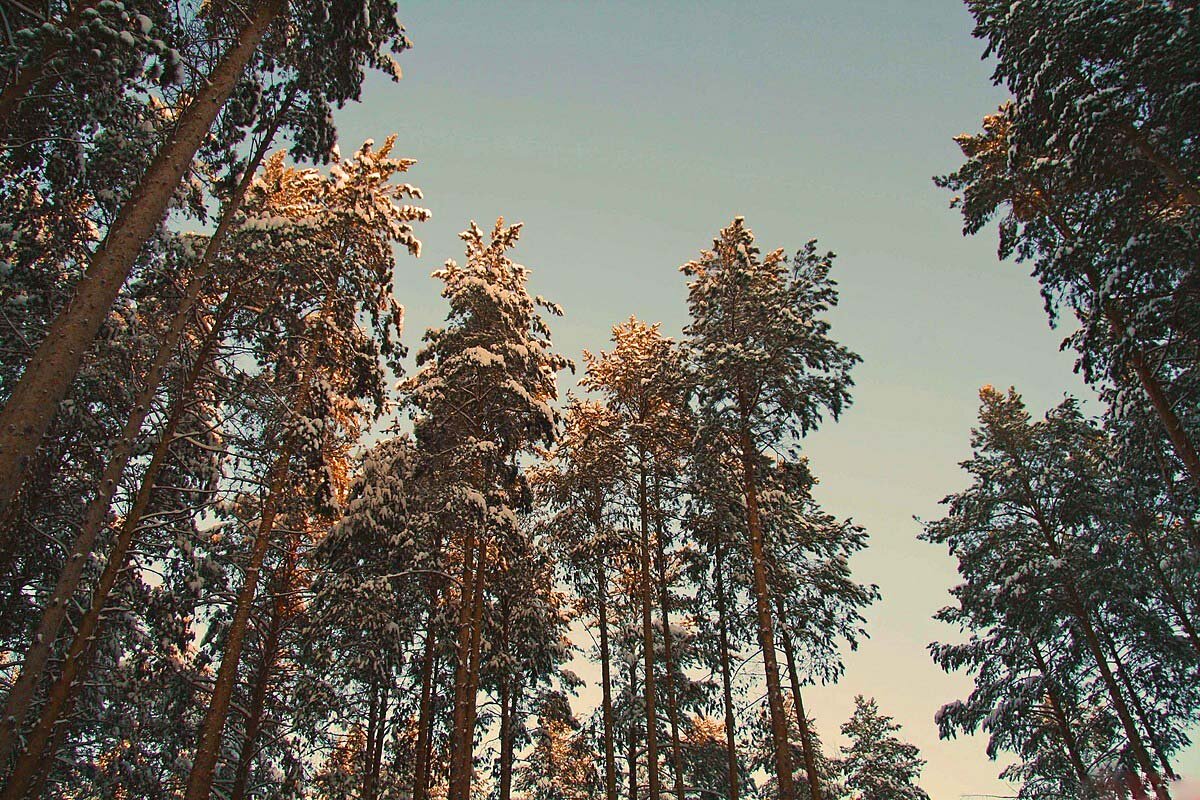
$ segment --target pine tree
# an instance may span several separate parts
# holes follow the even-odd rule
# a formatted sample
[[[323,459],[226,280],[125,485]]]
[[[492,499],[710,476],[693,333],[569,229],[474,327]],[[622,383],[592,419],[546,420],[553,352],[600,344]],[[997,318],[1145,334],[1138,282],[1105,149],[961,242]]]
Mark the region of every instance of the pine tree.
[[[821,317],[838,300],[829,274],[833,255],[819,255],[813,241],[800,251],[790,268],[781,249],[762,257],[744,220],[739,217],[714,240],[713,248],[681,268],[689,278],[689,307],[692,319],[686,331],[700,389],[701,415],[709,425],[724,432],[738,450],[751,558],[759,644],[762,650],[780,795],[784,800],[794,799],[788,729],[776,653],[777,640],[760,505],[759,459],[766,450],[785,450],[818,425],[825,411],[837,417],[849,400],[850,370],[859,358],[828,337],[829,324]]]
[[[915,784],[925,763],[920,759],[918,748],[893,736],[901,727],[892,722],[892,718],[879,713],[875,700],[858,695],[855,699],[855,710],[851,717],[841,728],[841,733],[851,741],[842,750],[843,756],[839,764],[847,788],[858,800],[928,800],[928,795]]]
[[[672,753],[677,795],[681,793],[683,770],[679,745],[678,710],[674,685],[674,665],[670,663],[671,633],[666,625],[656,626],[653,619],[656,601],[665,621],[667,612],[664,606],[666,587],[656,566],[663,564],[662,492],[657,490],[663,480],[673,475],[689,441],[682,353],[672,340],[659,334],[659,327],[632,318],[612,329],[613,350],[595,355],[585,351],[587,373],[581,385],[600,394],[608,411],[617,418],[621,456],[630,477],[625,487],[626,501],[637,511],[636,556],[640,578],[641,629],[646,718],[648,788],[651,798],[659,795],[659,678],[656,672],[656,627],[662,631],[666,678],[662,684],[666,691],[667,716],[671,723]]]
[[[444,283],[443,295],[450,303],[448,328],[428,331],[418,361],[421,370],[404,385],[414,415],[417,443],[432,459],[429,468],[439,476],[445,508],[456,520],[448,532],[448,546],[455,551],[459,574],[457,603],[458,629],[456,646],[449,798],[467,800],[472,789],[474,744],[487,598],[489,581],[508,543],[520,537],[518,513],[529,508],[529,490],[516,460],[539,444],[547,444],[554,438],[557,416],[550,404],[557,396],[555,376],[568,362],[552,351],[548,327],[536,308],[558,315],[559,308],[527,294],[528,269],[512,261],[506,252],[517,243],[521,225],[506,227],[500,218],[489,238],[474,224],[460,236],[468,247],[465,266],[449,260],[434,276]]]
[[[966,704],[955,704],[942,711],[942,731],[971,730],[985,719],[996,727],[992,747],[1011,746],[1035,763],[1044,747],[1060,748],[1071,771],[1059,777],[1073,781],[1082,797],[1097,789],[1097,772],[1140,772],[1161,798],[1168,795],[1165,779],[1182,717],[1195,702],[1178,693],[1180,678],[1194,662],[1187,640],[1174,628],[1153,587],[1154,574],[1128,558],[1138,553],[1125,544],[1132,520],[1106,458],[1107,440],[1070,399],[1034,423],[1018,395],[984,387],[979,427],[971,437],[975,456],[963,465],[973,477],[972,487],[949,498],[950,515],[927,526],[925,539],[949,545],[965,581],[953,591],[959,603],[938,615],[977,634],[966,645],[934,647],[935,657],[948,668],[967,666],[978,671],[976,692]],[[1030,704],[1047,705],[1053,722],[1044,732],[1021,717],[1017,709]],[[1108,716],[1111,742],[1078,721],[1080,714]],[[1088,753],[1118,752],[1115,765]]]
[[[604,780],[606,800],[617,800],[616,735],[613,701],[613,649],[611,641],[610,561],[623,550],[612,519],[611,503],[628,477],[622,456],[619,418],[601,403],[570,398],[565,411],[563,429],[554,448],[547,452],[545,464],[534,476],[536,492],[551,514],[546,523],[562,555],[561,562],[585,609],[596,620],[598,656],[601,668],[601,738],[604,751]]]

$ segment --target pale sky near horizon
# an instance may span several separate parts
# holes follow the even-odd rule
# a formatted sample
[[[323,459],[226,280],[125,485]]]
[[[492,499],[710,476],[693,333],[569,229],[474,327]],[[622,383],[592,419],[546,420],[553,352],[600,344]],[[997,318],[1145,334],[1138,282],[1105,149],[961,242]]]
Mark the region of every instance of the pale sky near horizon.
[[[1002,766],[987,760],[982,736],[941,743],[932,719],[939,706],[970,691],[966,676],[942,674],[925,652],[928,642],[956,635],[929,617],[947,601],[955,567],[944,551],[914,539],[921,528],[912,517],[940,517],[938,500],[966,484],[957,463],[965,458],[981,385],[1017,386],[1037,415],[1069,393],[1086,394],[1048,321],[1027,266],[997,263],[994,232],[964,240],[959,217],[929,177],[953,169],[961,160],[951,136],[972,129],[1001,101],[961,0],[801,0],[790,3],[531,3],[402,2],[401,16],[416,46],[400,58],[406,77],[397,85],[372,76],[362,99],[338,114],[342,152],[397,132],[397,154],[419,159],[408,180],[423,189],[434,220],[419,227],[424,256],[398,259],[397,294],[407,308],[405,340],[414,351],[426,326],[440,324],[446,310],[429,273],[445,259],[463,254],[456,234],[473,218],[486,228],[499,215],[526,223],[516,257],[533,270],[531,290],[563,304],[567,316],[551,322],[559,350],[578,361],[582,349],[606,349],[610,326],[634,314],[677,336],[686,318],[686,287],[678,269],[736,215],[745,215],[764,251],[781,246],[793,253],[810,237],[839,254],[834,271],[842,292],[832,334],[861,355],[852,409],[807,440],[805,450],[820,482],[816,496],[831,513],[858,521],[871,533],[871,548],[852,563],[858,579],[879,584],[884,599],[868,613],[871,640],[847,658],[847,673],[838,686],[811,688],[805,697],[828,747],[859,693],[873,696],[929,761],[921,783],[935,800],[1015,793],[995,777]],[[1195,748],[1179,765],[1185,776],[1200,777]]]

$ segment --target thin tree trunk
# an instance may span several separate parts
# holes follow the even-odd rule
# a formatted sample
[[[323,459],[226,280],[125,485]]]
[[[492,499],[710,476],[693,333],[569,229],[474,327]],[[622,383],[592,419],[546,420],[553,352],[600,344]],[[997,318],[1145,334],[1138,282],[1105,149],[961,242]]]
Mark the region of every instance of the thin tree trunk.
[[[89,607],[77,625],[58,676],[51,687],[37,723],[26,739],[25,746],[19,754],[5,791],[17,792],[11,797],[18,797],[39,763],[55,753],[46,750],[51,734],[79,680],[87,671],[83,654],[102,623],[102,614],[120,574],[124,569],[137,532],[149,506],[157,480],[169,456],[175,434],[187,408],[195,385],[207,367],[208,360],[219,339],[219,333],[233,308],[231,294],[226,296],[180,388],[146,469],[133,503],[123,522],[93,593]],[[0,793],[0,799],[10,795]]]
[[[432,595],[429,599],[429,609],[427,613],[426,634],[421,669],[421,693],[415,754],[414,782],[412,792],[413,800],[428,800],[430,764],[430,752],[432,717],[432,697],[435,647],[434,624],[434,601]]]
[[[662,519],[661,486],[656,475],[654,491],[654,502],[657,581],[658,595],[663,632],[666,699],[668,716],[671,732],[672,762],[674,777],[674,789],[677,800],[685,800],[685,789],[680,731],[678,702],[675,684],[675,666],[669,614],[669,588],[667,582],[666,556],[664,543],[665,533]]]
[[[1129,362],[1180,460],[1184,465],[1194,485],[1200,489],[1200,453],[1190,438],[1159,381],[1140,350],[1135,350],[1129,358]],[[1090,267],[1086,275],[1091,290],[1096,296],[1102,313],[1117,340],[1123,337],[1127,327],[1124,315],[1102,293],[1102,285],[1099,275]],[[1028,184],[1042,199],[1040,205],[1061,237],[1068,242],[1077,242],[1080,238],[1056,206],[1049,192],[1035,180],[1029,179]]]
[[[1135,760],[1151,783],[1158,800],[1170,800],[1170,795],[1161,775],[1156,770],[1145,747],[1130,710],[1121,693],[1104,653],[1089,613],[1073,582],[1068,579],[1063,581],[1068,611],[1081,628],[1085,644],[1102,677],[1103,682],[1132,749]],[[1028,480],[1023,480],[1026,500],[1051,557],[1061,559],[1062,553],[1054,532],[1046,520]]]
[[[461,717],[456,707],[456,717],[460,718],[460,728],[456,733],[457,745],[452,764],[449,800],[469,800],[472,791],[474,738],[477,706],[484,587],[486,582],[486,565],[488,542],[480,535],[477,548],[478,554],[473,577],[473,586],[464,586],[464,591],[470,591],[468,606],[466,663],[458,665],[464,669]]]
[[[502,719],[500,765],[499,800],[511,800],[514,761],[515,757],[515,743],[518,727],[516,716],[520,702],[521,690],[520,685],[510,688],[510,680],[506,679],[502,686],[501,709]]]
[[[598,558],[596,565],[596,574],[598,602],[598,620],[600,631],[600,646],[602,689],[602,710],[604,737],[605,777],[605,800],[617,800],[613,712],[611,682],[611,657],[609,639],[607,599],[607,572],[603,558]]]
[[[450,746],[449,800],[460,800],[461,785],[462,731],[465,727],[466,699],[469,683],[470,651],[473,613],[472,603],[475,569],[475,561],[478,557],[474,527],[469,525],[463,548],[463,560],[458,613],[452,725],[449,738]]]
[[[68,306],[59,314],[31,360],[0,415],[0,512],[6,510],[18,491],[28,465],[46,433],[62,400],[66,397],[83,360],[127,278],[143,246],[161,222],[170,201],[222,106],[226,101],[270,24],[282,12],[287,0],[266,0],[257,4],[237,40],[180,117],[173,137],[157,154],[97,249]]]
[[[1036,664],[1046,683],[1047,696],[1062,740],[1073,768],[1076,774],[1082,794],[1086,797],[1092,797],[1095,793],[1095,788],[1091,777],[1081,755],[1078,744],[1046,662],[1036,641],[1030,637],[1029,642]]]
[[[757,495],[756,464],[758,453],[752,442],[748,426],[748,410],[742,403],[743,425],[740,437],[743,478],[754,580],[753,587],[756,605],[758,638],[763,657],[773,743],[775,752],[775,764],[780,800],[796,800],[793,780],[786,714],[784,708],[776,653],[771,610],[771,596],[767,581],[765,550]]]
[[[1129,697],[1133,710],[1145,733],[1151,749],[1154,753],[1166,778],[1172,780],[1178,777],[1174,771],[1156,733],[1156,729],[1151,723],[1140,693],[1136,691],[1134,685],[1114,640],[1108,632],[1101,628],[1100,634],[1116,667],[1117,676]]]
[[[1200,455],[1175,411],[1161,384],[1147,364],[1142,352],[1135,352],[1129,359],[1157,415],[1160,419],[1176,453],[1183,463],[1196,487],[1200,489]]]
[[[207,800],[211,792],[215,769],[220,751],[222,732],[229,710],[250,614],[257,588],[259,575],[274,529],[274,524],[289,471],[291,449],[290,442],[284,448],[272,466],[266,482],[269,488],[264,502],[253,548],[230,628],[225,649],[203,724],[200,738],[186,788],[185,800]]]
[[[641,540],[640,567],[640,584],[644,665],[648,786],[648,797],[652,800],[660,800],[660,781],[658,773],[657,724],[656,711],[656,679],[654,673],[655,647],[652,602],[651,548],[645,455],[642,453],[638,495]]]
[[[798,670],[796,665],[794,644],[785,630],[780,637],[784,649],[794,702],[794,709],[801,741],[811,800],[821,800],[821,780],[817,770],[815,749],[802,699]],[[783,618],[782,608],[779,608],[779,616]]]
[[[509,714],[510,678],[507,674],[500,679],[499,705],[500,709],[500,729],[499,733],[500,743],[500,763],[499,800],[510,800],[511,790],[511,764],[512,750],[511,746],[512,728]]]
[[[368,707],[368,712],[366,736],[364,746],[361,754],[363,783],[361,789],[362,800],[375,800],[375,793],[373,767],[373,759],[377,734],[379,726],[379,691],[372,677]]]
[[[739,800],[739,774],[735,732],[735,719],[732,692],[732,671],[730,661],[730,647],[728,629],[728,617],[727,600],[724,583],[724,567],[723,548],[718,544],[717,556],[714,566],[719,626],[719,639],[725,724],[726,749],[729,792],[729,800]]]
[[[378,687],[378,695],[374,736],[368,755],[367,784],[364,794],[364,800],[377,800],[379,793],[383,748],[388,728],[389,704],[389,685],[385,682]]]
[[[636,659],[632,653],[628,663],[628,676],[630,693],[629,714],[629,723],[627,735],[627,747],[626,752],[628,787],[628,800],[638,800],[639,795],[638,778],[637,737],[636,711],[634,705],[637,695]]]
[[[444,684],[438,680],[440,670],[439,659],[435,658],[433,664],[433,673],[434,677],[430,700],[431,720],[436,720],[440,718],[444,710],[445,697],[440,690]],[[430,730],[426,751],[423,755],[426,762],[426,792],[427,798],[431,793],[430,788],[433,784],[435,779],[434,764],[436,723],[431,723]],[[444,776],[444,772],[438,771],[437,780],[441,780]]]
[[[275,592],[276,596],[272,602],[267,631],[262,643],[259,664],[253,685],[243,739],[238,758],[233,785],[230,794],[230,800],[244,800],[248,783],[249,775],[256,751],[258,735],[261,729],[267,693],[279,655],[279,645],[286,612],[285,592],[290,584],[289,580],[281,582],[276,581]]]
[[[465,742],[463,764],[463,800],[469,800],[473,788],[474,766],[473,758],[478,696],[480,681],[482,625],[487,569],[488,541],[481,537],[480,544],[480,556],[476,574],[475,595],[473,601],[473,616],[471,628],[471,650],[466,718],[463,735]]]
[[[21,66],[0,95],[0,131],[6,134],[10,132],[12,117],[33,86],[44,76],[46,64],[64,49],[60,40],[53,40],[44,43],[35,61]],[[78,0],[60,22],[54,23],[56,27],[68,32],[73,32],[81,25],[83,12],[98,6],[99,0]]]
[[[95,495],[89,503],[81,527],[40,620],[37,631],[23,661],[21,670],[7,698],[0,727],[0,763],[7,762],[15,746],[16,735],[24,721],[62,625],[71,599],[78,590],[84,570],[108,515],[113,498],[132,455],[135,442],[149,412],[163,376],[187,327],[193,311],[252,181],[282,121],[282,108],[269,131],[265,133],[236,189],[223,209],[218,226],[208,241],[201,259],[161,340],[118,440],[113,447]],[[238,293],[236,285],[229,290],[216,313],[212,327],[203,340],[196,364],[201,368],[233,309]],[[108,560],[123,568],[125,554],[115,548]],[[97,588],[97,594],[107,595],[112,583],[106,589]],[[156,473],[147,481],[152,485],[157,477]],[[135,526],[141,518],[133,517]]]
[[[48,756],[41,759],[37,766],[36,773],[30,785],[26,796],[30,798],[46,798],[45,788],[56,761],[56,754],[62,751],[71,732],[71,718],[78,696],[78,692],[73,692],[62,709],[50,734]],[[81,657],[84,672],[94,664],[97,649],[94,642],[90,642]]]
[[[1141,547],[1146,560],[1150,565],[1161,588],[1168,605],[1173,611],[1185,633],[1194,651],[1200,657],[1200,639],[1190,617],[1164,571],[1150,544],[1144,528],[1139,524],[1134,524],[1133,529]]]
[[[1130,710],[1121,693],[1111,669],[1101,647],[1098,636],[1085,607],[1072,584],[1066,583],[1069,606],[1081,627],[1086,645],[1097,666],[1126,736],[1129,741],[1136,762],[1151,783],[1158,800],[1170,800],[1170,795],[1162,777],[1154,767],[1140,735]]]

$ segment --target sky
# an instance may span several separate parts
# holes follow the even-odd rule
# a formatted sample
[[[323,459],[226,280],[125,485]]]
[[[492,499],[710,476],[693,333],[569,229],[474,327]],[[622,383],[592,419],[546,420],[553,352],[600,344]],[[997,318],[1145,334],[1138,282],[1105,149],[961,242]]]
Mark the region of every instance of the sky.
[[[954,640],[955,631],[931,619],[955,581],[954,564],[943,550],[916,540],[921,519],[941,517],[940,498],[966,486],[962,470],[981,385],[1015,386],[1038,415],[1068,394],[1089,396],[1059,345],[1065,332],[1051,330],[1028,266],[997,262],[994,230],[964,240],[959,217],[930,176],[954,170],[961,158],[951,136],[972,130],[1002,101],[961,0],[805,0],[753,3],[409,2],[399,12],[415,47],[401,56],[402,82],[369,77],[361,100],[337,114],[342,152],[397,133],[396,154],[418,159],[408,179],[423,190],[434,219],[419,227],[423,256],[398,258],[396,291],[407,310],[405,340],[414,350],[425,327],[440,324],[446,309],[429,274],[448,258],[463,258],[457,235],[473,218],[486,228],[499,216],[526,223],[515,258],[532,269],[531,290],[563,305],[566,314],[551,324],[558,349],[578,361],[583,350],[606,349],[611,325],[635,315],[678,337],[686,318],[686,285],[677,267],[695,256],[735,216],[744,215],[764,251],[780,247],[794,253],[810,238],[839,254],[834,270],[843,301],[833,315],[833,336],[861,355],[852,408],[806,440],[804,449],[820,482],[815,495],[829,512],[854,519],[871,533],[870,548],[852,563],[858,579],[878,584],[884,599],[868,612],[870,640],[848,657],[846,675],[837,686],[811,688],[804,698],[828,746],[839,743],[837,728],[852,712],[854,694],[872,695],[928,760],[921,783],[934,800],[1015,793],[996,777],[1002,766],[987,759],[981,736],[941,742],[932,718],[938,707],[969,692],[968,677],[943,674],[926,653],[928,642]],[[1200,777],[1200,758],[1193,750],[1179,765],[1185,776]]]

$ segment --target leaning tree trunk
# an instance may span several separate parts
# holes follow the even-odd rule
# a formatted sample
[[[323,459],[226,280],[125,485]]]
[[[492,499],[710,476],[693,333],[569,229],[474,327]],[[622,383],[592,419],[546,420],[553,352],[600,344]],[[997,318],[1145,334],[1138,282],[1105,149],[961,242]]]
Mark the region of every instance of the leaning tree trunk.
[[[265,0],[256,6],[236,41],[179,118],[173,138],[160,149],[96,251],[68,306],[60,313],[30,361],[0,415],[0,512],[5,511],[19,490],[26,468],[49,428],[58,407],[67,394],[87,353],[132,269],[141,249],[161,222],[170,201],[222,106],[226,101],[270,24],[283,10],[287,0]]]
[[[1143,553],[1145,561],[1149,564],[1163,592],[1166,603],[1173,611],[1193,650],[1200,658],[1200,639],[1190,616],[1168,577],[1163,569],[1158,556],[1155,554],[1145,530],[1140,523],[1135,523],[1132,527]]]
[[[655,647],[652,602],[651,548],[645,458],[643,453],[638,495],[641,539],[640,566],[640,586],[642,618],[642,639],[644,653],[646,734],[647,746],[648,797],[652,800],[660,800],[660,782],[658,772],[657,726],[656,711],[656,681],[654,673]]]
[[[1132,369],[1166,433],[1177,456],[1184,466],[1194,486],[1200,489],[1200,454],[1175,410],[1162,385],[1140,349],[1134,349],[1128,359],[1128,364]],[[1090,289],[1099,299],[1101,311],[1116,340],[1123,338],[1128,327],[1124,314],[1103,295],[1103,281],[1093,267],[1086,267],[1086,276]],[[1041,199],[1040,206],[1062,238],[1069,243],[1079,242],[1079,236],[1067,221],[1047,190],[1037,180],[1027,180],[1029,186]]]
[[[1170,793],[1162,777],[1154,766],[1139,732],[1131,711],[1122,694],[1103,650],[1087,609],[1073,584],[1068,581],[1065,585],[1069,610],[1082,630],[1085,645],[1098,669],[1107,692],[1132,750],[1135,761],[1149,781],[1158,800],[1170,800]],[[1061,557],[1056,546],[1052,549],[1055,557]]]
[[[1136,690],[1131,677],[1121,657],[1115,641],[1107,631],[1102,629],[1099,631],[1102,640],[1112,657],[1118,679],[1125,690],[1133,707],[1134,713],[1140,723],[1152,750],[1159,763],[1165,777],[1171,781],[1178,778],[1171,765],[1154,726],[1151,722],[1141,696]]]
[[[288,442],[273,464],[266,481],[268,494],[265,498],[250,560],[238,598],[226,645],[203,724],[185,795],[186,800],[208,800],[211,793],[215,770],[220,751],[222,732],[229,711],[239,663],[263,562],[274,531],[274,525],[289,473],[291,448]]]
[[[719,544],[714,565],[719,627],[719,640],[725,725],[726,748],[729,794],[728,800],[739,800],[739,771],[735,732],[735,720],[732,691],[732,671],[730,661],[730,645],[728,629],[728,604],[724,583],[723,550]]]
[[[746,504],[751,556],[754,573],[753,589],[757,615],[757,633],[762,652],[769,707],[776,776],[779,789],[779,800],[796,800],[793,780],[787,719],[782,696],[773,629],[770,592],[767,580],[765,549],[758,502],[756,471],[758,453],[751,440],[748,423],[748,414],[743,406],[743,426],[740,437],[744,495]]]
[[[1054,684],[1047,664],[1036,641],[1030,638],[1030,645],[1036,664],[1046,683],[1047,694],[1053,715],[1070,762],[1079,782],[1080,790],[1084,797],[1089,798],[1095,795],[1095,786],[1081,755],[1079,745],[1059,696],[1058,689]]]
[[[291,585],[290,575],[283,581],[275,581],[275,597],[272,601],[266,634],[263,639],[258,667],[253,684],[242,744],[239,751],[233,784],[229,796],[231,800],[245,800],[250,771],[256,753],[258,736],[261,729],[268,691],[279,656],[279,646],[287,612],[286,594]],[[288,557],[293,557],[296,549],[293,545]],[[291,573],[290,563],[286,572]]]
[[[22,663],[21,670],[7,698],[0,728],[0,764],[8,761],[45,669],[71,600],[79,588],[85,567],[103,528],[120,481],[130,461],[138,434],[150,410],[163,376],[187,328],[195,307],[252,181],[282,121],[282,108],[270,130],[264,134],[235,190],[224,207],[217,227],[211,237],[162,338],[119,438],[113,447],[95,495],[89,503],[81,527],[40,620],[37,631]],[[236,302],[238,287],[231,287],[215,314],[212,326],[205,336],[192,372],[202,368]],[[123,568],[126,552],[120,551],[120,539],[108,562]],[[112,576],[103,577],[95,594],[106,596],[116,578]],[[185,396],[176,401],[182,407],[198,375],[192,374],[185,388]],[[143,483],[153,485],[157,475],[148,471]],[[125,525],[137,524],[141,518],[129,514]],[[169,433],[163,436],[159,448],[171,438]]]
[[[1119,125],[1120,133],[1138,153],[1160,171],[1184,198],[1189,205],[1200,206],[1200,189],[1183,171],[1176,162],[1158,150],[1143,131],[1126,120]]]
[[[1068,613],[1076,620],[1082,634],[1085,646],[1099,671],[1104,685],[1132,750],[1135,762],[1150,782],[1158,800],[1170,800],[1170,793],[1162,777],[1153,765],[1128,705],[1123,697],[1101,645],[1098,634],[1091,619],[1091,615],[1074,582],[1067,578],[1062,581]],[[1063,554],[1054,531],[1049,524],[1029,483],[1024,481],[1025,501],[1050,556],[1056,559],[1063,559]]]

